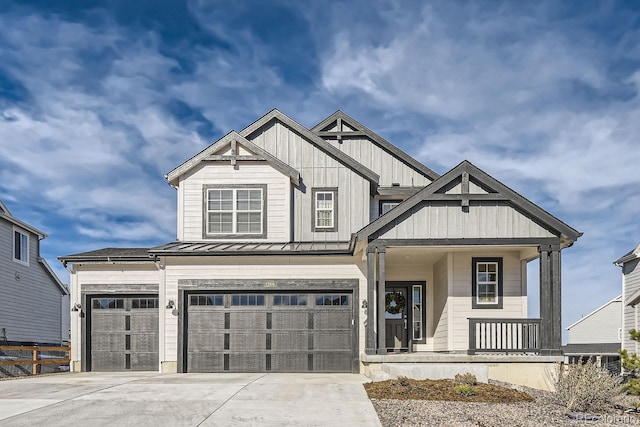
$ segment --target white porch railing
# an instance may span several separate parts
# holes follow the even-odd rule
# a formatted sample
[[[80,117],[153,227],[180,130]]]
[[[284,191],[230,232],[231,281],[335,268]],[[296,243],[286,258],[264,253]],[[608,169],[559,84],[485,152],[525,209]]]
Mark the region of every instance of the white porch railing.
[[[469,343],[468,354],[475,354],[476,352],[527,353],[539,353],[541,345],[541,319],[511,319],[469,318]]]

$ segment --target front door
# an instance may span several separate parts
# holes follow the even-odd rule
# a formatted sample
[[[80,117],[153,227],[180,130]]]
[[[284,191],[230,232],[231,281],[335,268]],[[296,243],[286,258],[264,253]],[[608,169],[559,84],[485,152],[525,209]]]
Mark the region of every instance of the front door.
[[[386,346],[388,351],[404,351],[408,350],[408,324],[407,313],[408,299],[406,287],[386,287],[385,304],[386,309],[385,314],[385,324]]]

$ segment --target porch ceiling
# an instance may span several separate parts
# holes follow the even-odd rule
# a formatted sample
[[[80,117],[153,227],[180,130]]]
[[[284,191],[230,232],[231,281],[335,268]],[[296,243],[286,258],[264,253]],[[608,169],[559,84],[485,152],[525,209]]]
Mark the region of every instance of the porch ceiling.
[[[386,259],[388,263],[409,263],[418,262],[426,264],[431,264],[436,262],[444,255],[449,252],[481,254],[507,250],[520,253],[520,259],[525,260],[533,259],[538,257],[537,247],[517,246],[476,246],[454,247],[414,247],[405,246],[401,247],[386,247]]]

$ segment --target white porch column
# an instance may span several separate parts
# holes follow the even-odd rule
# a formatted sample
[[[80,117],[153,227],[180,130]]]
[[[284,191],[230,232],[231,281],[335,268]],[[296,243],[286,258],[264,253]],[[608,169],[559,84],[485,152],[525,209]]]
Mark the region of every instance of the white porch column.
[[[365,327],[366,340],[365,349],[365,354],[376,354],[376,341],[374,325],[375,321],[374,316],[376,306],[375,301],[375,248],[370,246],[367,250],[367,296],[366,315],[367,317]]]
[[[377,346],[377,354],[387,354],[386,343],[385,313],[386,309],[385,298],[386,294],[385,285],[385,263],[386,247],[378,247],[378,275],[377,298]]]

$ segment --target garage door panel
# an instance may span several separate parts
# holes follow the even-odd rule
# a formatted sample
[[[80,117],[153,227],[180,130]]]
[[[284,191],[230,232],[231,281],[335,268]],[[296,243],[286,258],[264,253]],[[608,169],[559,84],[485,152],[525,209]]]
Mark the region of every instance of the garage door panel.
[[[332,352],[330,353],[315,353],[313,358],[314,366],[314,371],[321,372],[334,372],[341,369],[343,367],[351,364],[352,358],[351,354],[346,352],[338,353],[340,352]]]
[[[203,310],[203,307],[196,307],[189,306],[189,315],[188,322],[190,331],[210,331],[213,329],[224,329],[225,325],[225,313],[221,311],[207,310]]]
[[[150,370],[149,367],[158,366],[158,352],[137,352],[135,353],[131,353],[130,358],[130,369],[133,371],[146,371]]]
[[[96,351],[92,353],[92,362],[94,371],[118,371],[125,370],[125,359],[120,352],[102,351]]]
[[[187,359],[188,366],[194,366],[198,367],[198,372],[208,373],[215,372],[224,372],[224,363],[223,358],[224,354],[221,352],[189,352]]]
[[[200,333],[198,332],[194,332],[189,334],[189,339],[188,343],[190,350],[195,351],[220,351],[224,350],[224,338],[223,334],[215,333],[209,331]]]
[[[313,336],[313,350],[326,350],[339,351],[348,348],[352,345],[352,334],[348,331],[333,331],[329,332],[325,332],[315,333]]]
[[[298,330],[302,328],[306,329],[308,324],[308,312],[295,310],[297,311],[274,311],[272,314],[272,329],[277,330]]]
[[[275,332],[271,333],[272,348],[284,351],[291,350],[308,350],[314,348],[310,348],[309,337],[313,336],[307,331],[296,331],[292,333],[294,331],[288,331],[286,332]],[[313,342],[311,342],[312,346]]]
[[[228,358],[228,370],[232,372],[266,372],[266,358],[264,353],[244,353],[229,353],[224,355],[224,357]]]
[[[277,372],[304,372],[309,371],[309,354],[305,353],[275,353],[270,356],[271,362],[271,370]]]
[[[230,316],[229,329],[243,330],[248,329],[267,329],[267,317],[265,311],[258,311],[252,310],[250,311],[231,311]]]
[[[92,333],[91,340],[92,350],[97,351],[115,351],[113,350],[123,351],[125,348],[125,336],[121,332],[117,333],[101,333],[97,331]]]
[[[92,315],[91,328],[92,332],[107,332],[107,333],[118,330],[122,332],[125,328],[125,317],[124,319],[125,311],[123,310],[92,310]]]
[[[263,332],[241,331],[242,332],[229,333],[227,338],[229,342],[228,350],[232,351],[265,351],[267,346],[267,334]]]
[[[156,347],[159,340],[159,336],[158,333],[149,333],[145,334],[130,334],[130,350],[136,352],[149,352],[149,349]]]
[[[133,310],[130,315],[131,316],[130,323],[130,331],[133,333],[157,333],[158,329],[158,313],[156,309],[155,313],[135,313]]]
[[[332,310],[314,311],[314,329],[331,330],[338,330],[347,328],[350,329],[352,315],[351,310],[337,309]]]

